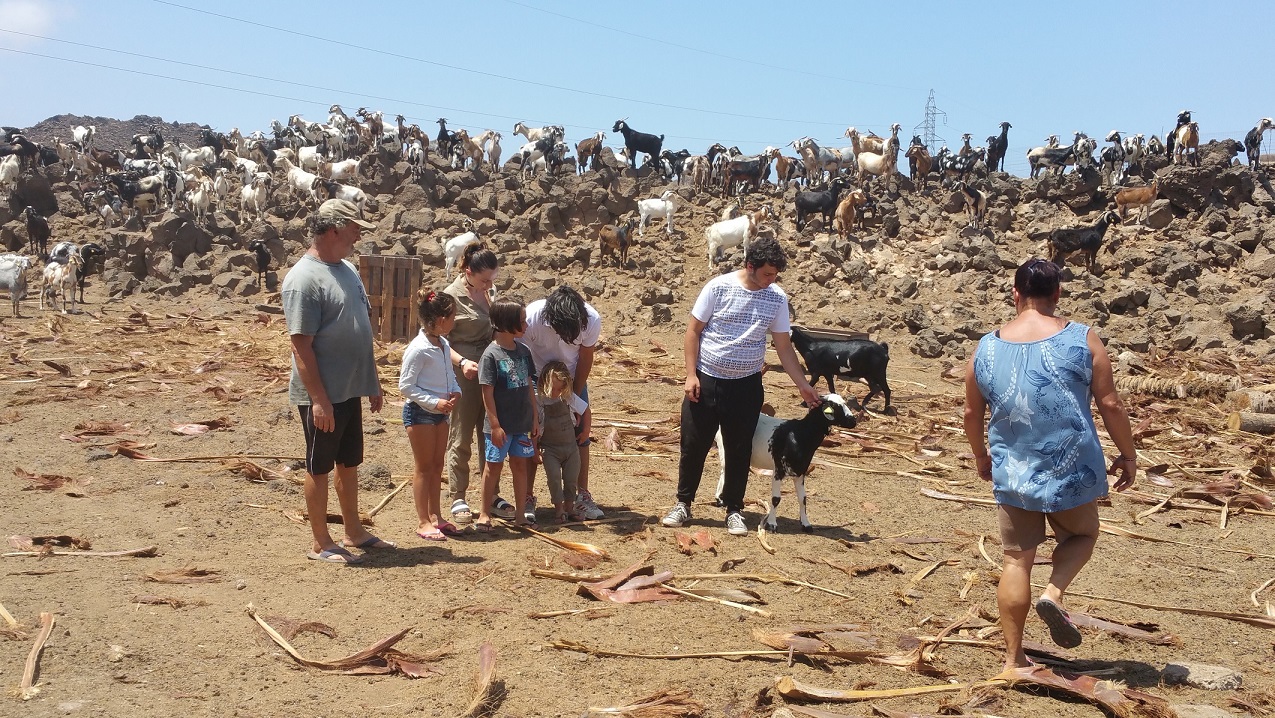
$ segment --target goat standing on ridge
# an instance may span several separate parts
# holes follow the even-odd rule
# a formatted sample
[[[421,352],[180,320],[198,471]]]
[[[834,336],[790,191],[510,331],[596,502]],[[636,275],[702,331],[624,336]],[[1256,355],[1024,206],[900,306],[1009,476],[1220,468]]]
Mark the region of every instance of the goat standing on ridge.
[[[624,136],[626,148],[629,152],[629,159],[632,168],[637,169],[636,159],[639,152],[647,154],[651,158],[658,158],[661,152],[664,135],[657,136],[632,130],[627,124],[625,119],[620,119],[614,123],[612,132],[619,132]]]

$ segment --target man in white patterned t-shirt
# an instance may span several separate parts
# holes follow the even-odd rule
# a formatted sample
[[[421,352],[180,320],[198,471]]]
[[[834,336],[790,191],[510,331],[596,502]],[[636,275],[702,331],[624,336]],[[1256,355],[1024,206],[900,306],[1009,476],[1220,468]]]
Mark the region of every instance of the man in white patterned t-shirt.
[[[707,453],[720,429],[723,440],[724,483],[721,498],[727,512],[726,527],[733,536],[747,533],[742,511],[749,472],[752,440],[764,398],[761,376],[764,366],[767,333],[771,336],[784,369],[808,405],[817,405],[821,398],[805,378],[791,343],[787,295],[775,282],[788,263],[782,247],[772,237],[753,241],[747,252],[745,268],[713,278],[703,288],[692,309],[684,344],[687,377],[681,413],[681,451],[676,505],[662,521],[663,526],[679,527],[692,516],[690,508],[700,483]]]

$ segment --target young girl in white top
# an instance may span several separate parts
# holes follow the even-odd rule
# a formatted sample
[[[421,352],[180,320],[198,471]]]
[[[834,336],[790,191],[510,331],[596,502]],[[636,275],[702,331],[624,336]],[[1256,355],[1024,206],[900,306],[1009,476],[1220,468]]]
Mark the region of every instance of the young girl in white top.
[[[418,314],[421,330],[404,351],[398,386],[404,396],[403,421],[413,453],[414,462],[413,491],[418,518],[417,536],[426,540],[441,541],[460,532],[455,525],[441,519],[440,494],[441,475],[448,434],[448,417],[460,395],[460,388],[451,367],[451,348],[444,336],[451,330],[455,320],[455,299],[449,294],[422,289],[419,296]]]

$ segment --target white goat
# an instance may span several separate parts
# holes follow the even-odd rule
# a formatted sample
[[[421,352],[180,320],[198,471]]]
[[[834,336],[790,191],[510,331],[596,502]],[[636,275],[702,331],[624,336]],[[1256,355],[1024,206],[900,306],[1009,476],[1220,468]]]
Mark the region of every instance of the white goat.
[[[319,165],[320,169],[318,173],[322,175],[326,174],[329,179],[336,181],[348,180],[357,176],[360,160],[356,159],[349,159],[337,162],[324,162]]]
[[[67,311],[66,303],[70,303],[71,312],[74,313],[76,296],[75,292],[78,276],[78,272],[82,265],[82,260],[77,250],[68,254],[66,263],[56,262],[51,262],[44,268],[42,277],[43,281],[40,294],[40,309],[44,310],[44,300],[48,297],[51,308],[58,309],[58,292],[62,295],[60,312],[66,315]]]
[[[215,151],[210,147],[191,148],[182,142],[175,146],[170,144],[164,148],[164,154],[170,156],[178,166],[179,170],[185,171],[196,165],[211,165],[216,159]]]
[[[186,199],[187,205],[197,221],[204,220],[213,197],[214,189],[211,181],[205,178],[193,181],[187,184]]]
[[[0,159],[0,190],[7,188],[12,189],[16,188],[17,181],[21,172],[20,160],[17,154],[11,154]]]
[[[741,245],[746,252],[750,239],[757,235],[759,223],[767,217],[773,218],[773,210],[766,204],[759,210],[730,219],[717,222],[704,229],[708,255],[708,266],[711,270],[721,250]]]
[[[484,149],[489,163],[491,164],[493,171],[498,170],[501,153],[500,139],[503,138],[501,134],[493,130],[486,130],[473,138],[473,142],[480,148]]]
[[[359,188],[327,180],[319,179],[315,190],[323,195],[325,199],[342,199],[355,204],[358,208],[360,217],[363,217],[367,200],[366,194]]]
[[[72,135],[73,141],[78,144],[80,151],[86,153],[95,148],[95,140],[96,128],[92,124],[87,127],[83,126],[77,126],[73,128]]]
[[[12,308],[12,317],[20,317],[20,301],[26,293],[27,289],[26,271],[31,265],[31,259],[24,255],[6,254],[0,256],[0,290],[8,289]]]
[[[672,190],[666,190],[659,198],[645,199],[638,202],[639,218],[639,235],[643,236],[645,227],[652,218],[666,220],[666,234],[671,236],[673,232],[673,216],[677,208],[683,204],[683,199]]]
[[[272,178],[269,173],[260,173],[243,186],[240,193],[241,212],[246,222],[250,211],[259,220],[267,204]]]
[[[424,172],[426,161],[426,151],[421,141],[414,139],[408,148],[406,158],[414,178],[418,177]]]
[[[298,149],[297,154],[297,165],[303,169],[309,171],[316,171],[321,161],[326,159],[323,155],[319,153],[317,146],[303,146]]]
[[[216,174],[212,181],[216,207],[217,211],[224,211],[225,207],[225,201],[230,191],[230,184],[227,176],[229,171],[225,167],[216,169]]]
[[[279,157],[276,161],[276,166],[285,173],[285,181],[292,189],[293,193],[299,195],[304,192],[310,199],[318,203],[318,196],[316,191],[320,178],[295,166],[287,158]]]
[[[443,244],[445,259],[445,272],[446,280],[450,281],[452,273],[461,256],[468,245],[478,242],[479,238],[476,231],[476,226],[472,220],[466,218],[463,225],[468,231],[446,240]]]

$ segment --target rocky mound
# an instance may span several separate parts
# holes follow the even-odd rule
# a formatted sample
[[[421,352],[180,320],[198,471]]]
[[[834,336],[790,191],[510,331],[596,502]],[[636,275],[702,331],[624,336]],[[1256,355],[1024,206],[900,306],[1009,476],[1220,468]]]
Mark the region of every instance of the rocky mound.
[[[968,229],[959,194],[934,185],[918,191],[903,177],[889,194],[873,189],[881,201],[865,230],[843,239],[824,232],[817,218],[799,234],[791,216],[796,187],[781,193],[771,186],[742,200],[746,210],[769,202],[780,219],[766,228],[790,247],[793,259],[783,280],[801,322],[867,331],[925,357],[963,358],[989,325],[1008,318],[1011,270],[1027,257],[1049,254],[1041,239],[1054,227],[1093,223],[1111,201],[1093,171],[1030,180],[997,173],[976,182],[990,197],[985,230]],[[481,236],[503,255],[502,289],[533,298],[559,282],[574,284],[608,313],[608,325],[622,335],[684,315],[708,274],[740,266],[743,252],[734,249],[710,270],[702,231],[734,200],[673,184],[687,204],[676,213],[672,235],[660,221],[635,240],[628,267],[598,266],[596,229],[636,210],[636,202],[670,188],[648,169],[633,171],[604,150],[603,168],[582,174],[522,179],[515,162],[498,172],[454,170],[435,160],[417,180],[394,155],[369,164],[359,183],[370,198],[368,216],[379,224],[356,249],[359,253],[421,256],[429,284],[443,283],[442,241],[461,232],[462,219],[473,218]],[[1275,358],[1266,308],[1275,297],[1275,195],[1266,174],[1233,164],[1238,143],[1228,141],[1203,147],[1201,167],[1167,166],[1161,157],[1145,164],[1143,180],[1158,176],[1162,188],[1145,227],[1130,223],[1109,229],[1096,273],[1090,274],[1079,257],[1068,265],[1063,307],[1074,319],[1102,328],[1115,347],[1158,352],[1213,347]],[[305,218],[311,209],[277,186],[265,220],[242,225],[233,190],[228,208],[196,224],[183,208],[122,228],[107,229],[80,205],[77,189],[63,183],[59,167],[22,179],[18,192],[27,202],[50,209],[55,236],[99,241],[109,252],[103,279],[110,294],[207,292],[246,297],[259,293],[247,243],[264,239],[280,269],[289,265],[306,249]],[[0,242],[14,249],[25,243],[25,229],[12,208],[0,208]],[[65,126],[88,118],[59,117],[40,124]],[[266,288],[278,286],[273,273]]]
[[[158,126],[165,139],[194,146],[199,143],[200,131],[209,127],[192,123],[165,122],[161,117],[138,115],[129,120],[118,120],[111,118],[64,114],[50,117],[22,131],[26,136],[36,142],[52,145],[57,138],[64,142],[71,139],[73,127],[81,126],[95,126],[95,145],[99,148],[130,148],[133,135],[149,133],[152,126]]]

